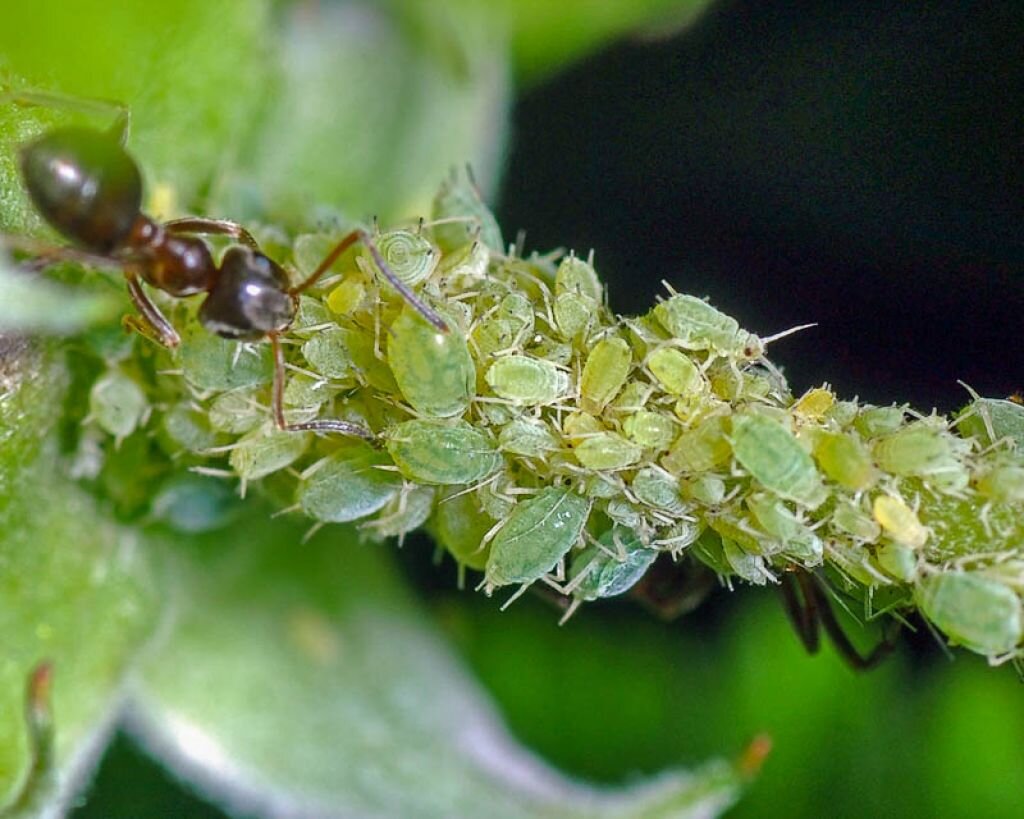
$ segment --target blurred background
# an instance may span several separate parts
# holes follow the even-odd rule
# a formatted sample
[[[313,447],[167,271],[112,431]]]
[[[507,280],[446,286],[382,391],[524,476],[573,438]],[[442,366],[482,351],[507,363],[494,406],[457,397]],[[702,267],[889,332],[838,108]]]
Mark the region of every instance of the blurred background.
[[[1024,168],[1024,7],[1016,3],[856,4],[721,2],[684,33],[659,32],[611,47],[551,80],[524,88],[515,105],[510,154],[497,211],[507,235],[525,229],[528,249],[593,248],[616,311],[637,313],[650,307],[664,277],[682,291],[703,295],[763,336],[811,321],[819,326],[778,343],[770,352],[798,392],[827,380],[841,396],[950,412],[967,401],[959,378],[984,395],[1002,397],[1024,388],[1019,318],[1024,310]],[[759,731],[771,734],[775,746],[760,778],[730,815],[741,817],[884,816],[1019,817],[1015,796],[1024,790],[1024,689],[1010,668],[992,670],[963,651],[950,660],[927,630],[905,636],[895,656],[874,673],[855,674],[827,646],[818,658],[805,655],[771,590],[719,591],[697,611],[672,624],[659,623],[625,601],[585,607],[565,628],[541,601],[526,599],[500,614],[495,601],[455,590],[454,571],[434,569],[426,540],[413,541],[397,556],[441,624],[498,701],[515,735],[554,763],[579,776],[610,782],[739,750]],[[110,750],[78,819],[138,816],[222,817],[178,787],[121,739]]]

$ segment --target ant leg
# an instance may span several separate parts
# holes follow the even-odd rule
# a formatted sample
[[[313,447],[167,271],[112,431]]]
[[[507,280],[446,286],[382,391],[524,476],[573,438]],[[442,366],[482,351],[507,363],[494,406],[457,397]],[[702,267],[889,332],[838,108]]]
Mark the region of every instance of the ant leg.
[[[56,775],[54,753],[54,732],[51,699],[53,671],[51,662],[43,661],[36,665],[30,672],[26,682],[24,708],[24,719],[28,756],[28,769],[22,781],[9,801],[0,807],[0,815],[35,815],[46,790]]]
[[[386,262],[369,234],[364,229],[356,229],[341,239],[323,259],[314,271],[304,281],[292,288],[291,294],[296,296],[313,286],[345,251],[355,243],[361,241],[368,249],[378,268],[388,281],[417,312],[440,332],[447,333],[449,329],[446,323],[434,311],[418,298],[408,286],[398,278]]]
[[[94,116],[115,116],[110,130],[122,146],[126,144],[129,136],[131,121],[131,109],[125,103],[101,98],[80,97],[49,91],[22,90],[20,91],[8,91],[0,95],[0,101],[8,100],[14,104],[53,109],[62,109]]]
[[[169,221],[162,226],[173,234],[207,234],[226,235],[255,250],[259,250],[259,246],[256,240],[244,227],[230,220],[215,219],[198,217],[188,217]]]
[[[794,573],[786,572],[782,577],[781,589],[783,596],[784,609],[797,635],[809,654],[816,654],[820,646],[820,612],[816,598],[809,594],[804,581],[804,572],[798,571]]]
[[[143,321],[133,320],[133,316],[127,318],[126,325],[155,340],[163,346],[169,348],[177,347],[180,343],[180,336],[144,291],[135,273],[125,272],[129,294]]]
[[[285,368],[283,351],[278,333],[268,333],[273,353],[274,367],[272,391],[272,409],[275,422],[279,429],[287,431],[335,432],[361,438],[376,445],[376,437],[371,431],[360,425],[338,419],[328,419],[290,425],[285,418],[283,402]]]

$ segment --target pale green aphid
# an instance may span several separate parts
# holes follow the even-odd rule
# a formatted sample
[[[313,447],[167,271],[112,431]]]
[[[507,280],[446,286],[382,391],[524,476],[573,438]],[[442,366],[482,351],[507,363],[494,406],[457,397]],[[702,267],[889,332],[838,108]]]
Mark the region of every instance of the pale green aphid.
[[[420,483],[437,485],[477,483],[495,473],[503,465],[503,459],[488,434],[459,419],[454,424],[433,420],[423,419],[409,421],[398,425],[388,432],[387,450],[405,477]]]
[[[911,582],[917,574],[918,556],[914,549],[906,545],[893,542],[884,542],[875,550],[876,563],[883,571],[895,579],[905,583]]]
[[[654,387],[641,380],[630,380],[623,388],[617,397],[613,399],[610,405],[614,410],[621,412],[634,413],[644,409],[654,391]]]
[[[541,421],[519,418],[512,421],[502,428],[498,440],[500,450],[514,454],[529,457],[542,457],[547,453],[557,449],[559,445],[558,440],[547,424]]]
[[[387,345],[387,360],[402,395],[420,414],[435,417],[448,417],[461,414],[467,409],[475,393],[476,383],[476,371],[465,337],[459,328],[449,321],[449,333],[440,333],[407,304],[391,327]]]
[[[949,475],[959,472],[964,473],[963,484],[966,485],[966,470],[960,459],[970,448],[970,442],[950,435],[944,425],[925,420],[912,423],[895,432],[874,440],[872,447],[872,455],[880,468],[895,475],[908,476],[914,475],[923,476]]]
[[[217,431],[236,434],[248,432],[261,425],[269,413],[269,408],[265,408],[261,405],[257,390],[244,389],[221,393],[212,401],[209,411],[210,425]]]
[[[381,338],[386,335],[389,341],[393,338],[393,331],[384,332],[383,327],[378,334],[361,331],[358,327],[342,327],[338,328],[345,347],[351,360],[353,372],[359,381],[390,395],[395,395],[398,391],[398,385],[381,347]]]
[[[573,357],[573,348],[570,344],[561,342],[545,336],[542,341],[527,348],[527,352],[534,357],[541,358],[553,364],[561,366],[568,366]]]
[[[603,300],[603,287],[594,268],[590,263],[571,254],[560,262],[555,274],[555,291],[556,295],[571,293],[583,296],[599,305]]]
[[[669,472],[679,475],[712,470],[726,462],[731,454],[731,448],[727,435],[729,419],[723,415],[715,415],[704,419],[693,428],[685,431],[674,442],[668,454],[660,462]]]
[[[578,541],[590,511],[590,502],[566,487],[547,487],[531,498],[519,503],[492,541],[485,571],[485,582],[488,589],[509,584],[531,583],[551,571]]]
[[[626,468],[639,461],[643,454],[642,448],[615,432],[599,432],[583,440],[575,446],[574,453],[580,464],[590,469],[599,470],[614,470]]]
[[[902,499],[888,495],[879,495],[874,499],[872,509],[874,518],[889,537],[896,542],[915,549],[920,549],[927,541],[929,533],[927,528],[922,525],[915,511],[908,506]]]
[[[905,416],[905,408],[900,406],[879,407],[875,406],[866,406],[860,410],[853,422],[856,429],[863,435],[868,438],[876,437],[897,431],[903,424]]]
[[[301,276],[305,277],[311,274],[332,249],[340,237],[327,233],[318,232],[301,234],[296,237],[292,246],[292,258]]]
[[[978,397],[960,413],[959,427],[964,436],[974,436],[986,446],[1007,438],[1014,442],[1018,449],[1024,448],[1024,405],[1008,400]]]
[[[270,425],[250,432],[237,441],[231,450],[229,461],[232,468],[244,481],[256,480],[286,467],[293,463],[304,454],[310,443],[311,437],[308,433],[300,433],[278,430]]]
[[[642,519],[642,513],[638,508],[628,501],[620,498],[614,498],[609,500],[604,510],[605,514],[614,522],[628,529],[635,530],[641,525]]]
[[[314,371],[327,378],[336,380],[352,377],[351,360],[346,343],[346,331],[336,327],[331,327],[320,331],[304,342],[301,348],[302,355]]]
[[[858,504],[852,501],[839,499],[832,513],[831,522],[836,528],[862,541],[873,542],[881,536],[881,526],[871,515]]]
[[[563,419],[562,428],[564,436],[574,445],[580,443],[588,437],[596,435],[605,431],[603,423],[593,415],[579,411],[571,413]]]
[[[813,455],[819,466],[826,476],[845,488],[855,491],[860,491],[870,488],[880,477],[867,448],[859,438],[845,433],[820,431],[813,436]]]
[[[663,470],[656,467],[647,467],[637,471],[630,484],[630,489],[640,502],[663,511],[674,516],[680,516],[686,513],[690,507],[681,498],[679,482],[676,477]]]
[[[591,298],[574,293],[567,292],[556,296],[554,304],[554,314],[557,326],[563,338],[569,341],[585,338],[596,318],[597,305]]]
[[[552,362],[523,355],[510,355],[496,360],[487,371],[485,378],[492,391],[498,396],[519,405],[540,405],[552,403],[563,397],[569,392],[570,382],[568,374],[560,370]]]
[[[645,449],[664,450],[674,441],[678,427],[672,418],[662,413],[646,410],[641,410],[624,418],[622,425],[623,432],[633,441]]]
[[[703,505],[713,507],[722,503],[726,494],[726,486],[724,480],[714,475],[701,475],[694,478],[684,481],[681,488],[683,495]]]
[[[412,231],[400,229],[383,233],[374,238],[379,251],[397,278],[410,287],[415,287],[428,279],[437,267],[440,256],[438,249],[423,235]],[[367,252],[366,257],[361,257],[358,263],[361,268],[373,273],[382,286],[392,288]]]
[[[646,360],[646,365],[665,391],[672,395],[682,395],[700,391],[704,385],[700,370],[690,358],[677,349],[670,347],[662,347],[653,351]]]
[[[961,572],[947,572],[928,576],[919,581],[915,590],[915,601],[927,618],[949,637],[950,641],[992,658],[1014,651],[1024,635],[1024,616],[1019,598],[1011,589],[1001,583],[976,574]]]
[[[90,415],[101,428],[118,440],[125,438],[135,430],[143,419],[149,407],[149,402],[144,392],[134,380],[120,369],[110,369],[96,380],[91,388],[89,397]]]
[[[1016,463],[1004,463],[996,465],[980,475],[977,480],[975,486],[979,493],[990,500],[1003,503],[1024,503],[1024,464]]]
[[[728,540],[745,551],[754,554],[766,554],[780,550],[780,546],[777,542],[764,538],[762,534],[757,531],[746,518],[737,516],[731,513],[707,515],[706,523],[725,540]]]
[[[594,345],[587,357],[580,380],[581,405],[584,411],[596,414],[601,412],[608,403],[614,399],[625,383],[632,364],[632,353],[626,341],[618,337],[606,337]]]
[[[768,534],[784,543],[794,540],[807,532],[806,526],[798,515],[787,507],[786,503],[781,499],[765,492],[755,492],[746,497],[745,502],[759,526]]]
[[[487,248],[482,242],[474,241],[453,250],[442,257],[438,269],[440,276],[452,278],[457,281],[462,280],[472,281],[482,279],[486,275],[490,260],[490,254]]]
[[[652,545],[676,555],[681,553],[695,542],[705,530],[705,525],[702,521],[694,520],[681,520],[660,533],[660,537],[652,543]]]
[[[722,550],[725,560],[734,573],[746,581],[756,585],[765,585],[769,580],[773,580],[774,576],[767,570],[763,556],[747,552],[736,543],[728,538],[722,537]]]
[[[761,486],[780,496],[815,509],[828,496],[813,460],[789,430],[780,422],[761,414],[745,412],[736,414],[732,420],[732,449],[737,460]]]
[[[646,547],[631,529],[616,527],[605,532],[597,539],[600,546],[592,544],[573,557],[569,577],[574,596],[579,599],[588,601],[620,595],[632,588],[643,576],[659,554],[658,550]]]
[[[303,337],[314,335],[331,324],[333,320],[330,312],[323,302],[319,300],[303,294],[299,299],[296,315],[289,329],[290,332]]]
[[[600,473],[588,475],[578,486],[584,496],[595,500],[600,499],[605,500],[616,497],[622,493],[622,485],[618,482],[613,480],[609,480],[607,475]]]
[[[658,322],[670,333],[680,346],[690,350],[709,350],[731,356],[755,357],[761,353],[757,337],[740,329],[736,320],[719,311],[703,300],[691,295],[675,294],[655,307],[653,313]]]
[[[447,253],[466,244],[468,240],[478,237],[482,245],[497,253],[504,253],[505,249],[500,228],[492,213],[483,202],[479,192],[467,169],[465,175],[453,171],[433,199],[432,218],[435,223],[431,228],[434,239],[440,248]]]
[[[500,480],[494,481],[489,481],[480,486],[476,492],[476,496],[482,510],[494,520],[504,520],[512,511],[516,504],[515,497],[504,492],[505,487]]]
[[[341,388],[321,378],[315,378],[303,373],[292,373],[286,383],[283,395],[284,404],[289,407],[308,408],[317,408],[333,398]]]
[[[383,507],[377,517],[362,526],[382,538],[401,537],[417,529],[425,523],[433,511],[436,491],[433,487],[407,485]]]
[[[197,389],[223,391],[271,382],[273,366],[270,347],[266,344],[245,344],[219,337],[199,327],[194,327],[185,333],[178,354],[181,367],[187,381]]]
[[[180,402],[165,413],[161,420],[161,429],[169,444],[168,451],[173,455],[177,451],[197,452],[211,448],[218,443],[218,435],[211,427],[208,413],[204,413],[185,402]]]
[[[442,546],[450,552],[457,562],[477,570],[484,570],[490,551],[490,544],[482,545],[485,536],[495,524],[495,519],[485,515],[472,492],[446,496],[438,503],[431,527],[434,535]]]
[[[378,468],[389,463],[386,455],[362,442],[345,441],[336,451],[306,470],[297,488],[297,502],[305,513],[316,520],[327,522],[347,522],[357,520],[381,510],[401,489],[401,478],[394,472]]]

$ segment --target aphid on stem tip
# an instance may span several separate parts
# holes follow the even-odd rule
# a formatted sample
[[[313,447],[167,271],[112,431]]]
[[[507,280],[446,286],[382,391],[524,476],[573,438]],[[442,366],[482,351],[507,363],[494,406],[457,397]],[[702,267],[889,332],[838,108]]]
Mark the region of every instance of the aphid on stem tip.
[[[337,242],[308,277],[293,286],[284,270],[260,250],[256,241],[244,227],[226,220],[192,217],[159,223],[141,212],[142,178],[136,162],[125,149],[130,119],[126,106],[100,101],[79,101],[45,93],[21,92],[5,95],[9,101],[26,105],[71,108],[95,113],[105,110],[117,112],[116,124],[108,131],[72,126],[50,130],[21,148],[20,163],[25,186],[35,207],[46,222],[81,250],[47,247],[9,237],[7,243],[51,259],[67,259],[115,266],[123,270],[130,296],[141,317],[126,319],[125,323],[168,348],[180,344],[179,334],[145,293],[142,282],[177,298],[206,293],[198,315],[205,329],[225,338],[242,341],[271,340],[274,364],[272,407],[276,425],[283,430],[337,432],[374,441],[374,434],[361,426],[341,420],[318,420],[300,424],[287,423],[283,411],[284,358],[279,337],[295,320],[299,295],[313,286],[348,248],[360,241],[368,249],[379,271],[412,307],[443,334],[449,328],[390,268],[369,234],[361,229],[353,230]],[[200,235],[221,234],[235,241],[218,264]]]

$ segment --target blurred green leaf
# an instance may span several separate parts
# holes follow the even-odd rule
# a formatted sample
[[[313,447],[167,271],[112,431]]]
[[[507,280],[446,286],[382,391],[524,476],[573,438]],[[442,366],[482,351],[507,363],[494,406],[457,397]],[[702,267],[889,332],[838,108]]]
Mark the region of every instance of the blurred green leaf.
[[[60,285],[27,272],[18,271],[5,259],[0,250],[0,291],[5,295],[0,302],[0,332],[70,334],[114,318],[123,308],[123,297],[107,292],[100,292]]]
[[[146,660],[141,681],[134,689],[133,727],[144,743],[180,774],[231,810],[269,816],[487,816],[491,817],[662,816],[713,816],[735,800],[741,776],[729,763],[712,764],[695,774],[673,772],[620,789],[596,789],[562,777],[509,738],[490,705],[401,586],[379,547],[360,543],[352,528],[333,528],[302,544],[302,531],[287,523],[264,521],[258,511],[229,532],[198,537],[165,553],[168,583],[173,584],[175,620],[164,645]]]

